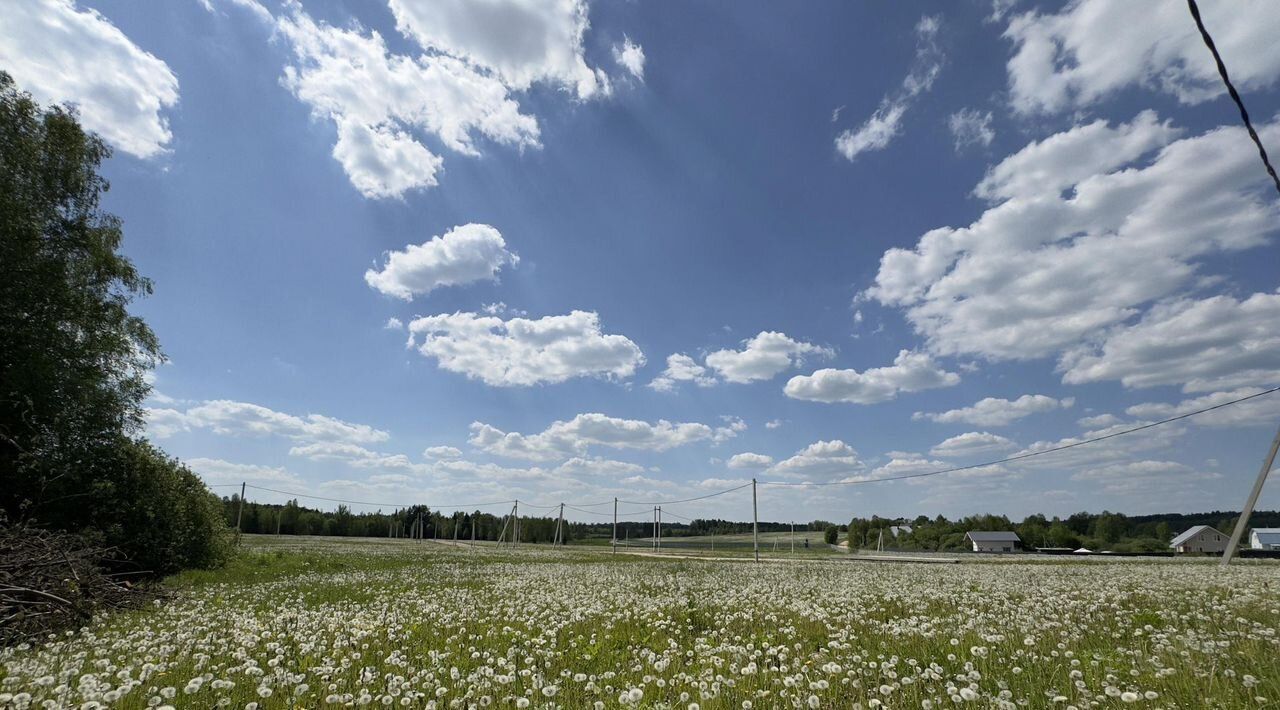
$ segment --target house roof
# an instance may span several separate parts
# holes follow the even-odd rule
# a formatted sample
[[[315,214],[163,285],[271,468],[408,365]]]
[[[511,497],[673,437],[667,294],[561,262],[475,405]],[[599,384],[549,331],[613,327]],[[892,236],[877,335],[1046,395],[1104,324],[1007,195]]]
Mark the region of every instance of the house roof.
[[[1207,531],[1212,531],[1216,533],[1221,534],[1220,532],[1208,525],[1198,525],[1190,528],[1174,538],[1169,545],[1171,547],[1178,547],[1199,533]]]
[[[1261,542],[1268,544],[1280,544],[1280,528],[1254,528],[1251,533]]]
[[[1009,531],[970,531],[966,533],[966,537],[975,542],[1020,542],[1020,539],[1016,533]]]

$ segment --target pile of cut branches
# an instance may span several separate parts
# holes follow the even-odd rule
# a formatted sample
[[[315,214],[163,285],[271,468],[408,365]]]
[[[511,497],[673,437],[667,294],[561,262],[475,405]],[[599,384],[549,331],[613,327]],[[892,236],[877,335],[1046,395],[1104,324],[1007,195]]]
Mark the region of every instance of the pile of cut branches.
[[[132,572],[108,572],[110,568],[120,566],[121,558],[115,550],[96,546],[83,537],[26,526],[0,524],[0,646],[15,644],[86,623],[99,611],[135,607],[154,595],[128,581],[141,573]]]

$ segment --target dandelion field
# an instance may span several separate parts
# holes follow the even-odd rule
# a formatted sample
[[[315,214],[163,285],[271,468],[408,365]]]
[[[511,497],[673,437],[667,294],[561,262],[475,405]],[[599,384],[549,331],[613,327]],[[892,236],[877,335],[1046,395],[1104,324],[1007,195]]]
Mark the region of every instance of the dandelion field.
[[[274,708],[372,706],[444,708],[792,708],[1090,707],[1213,708],[1280,707],[1280,565],[1249,561],[1224,571],[1209,563],[1188,561],[976,561],[953,565],[915,565],[829,560],[767,562],[652,559],[590,550],[502,550],[405,541],[296,540],[283,544],[259,537],[226,570],[185,574],[172,581],[175,592],[147,609],[101,618],[87,628],[37,644],[0,650],[0,707],[201,707]]]

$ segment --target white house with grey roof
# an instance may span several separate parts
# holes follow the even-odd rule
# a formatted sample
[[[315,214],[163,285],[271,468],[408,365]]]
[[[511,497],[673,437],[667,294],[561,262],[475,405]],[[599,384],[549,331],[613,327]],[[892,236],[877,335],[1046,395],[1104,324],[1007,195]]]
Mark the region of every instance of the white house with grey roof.
[[[1280,550],[1280,528],[1255,528],[1251,531],[1250,540],[1250,547],[1253,549],[1266,550]]]
[[[1016,533],[1009,531],[971,531],[966,533],[965,539],[971,542],[974,552],[1015,552],[1021,545],[1021,540]]]
[[[1207,525],[1196,525],[1173,538],[1169,546],[1179,554],[1194,553],[1220,553],[1224,552],[1229,541],[1229,537]]]

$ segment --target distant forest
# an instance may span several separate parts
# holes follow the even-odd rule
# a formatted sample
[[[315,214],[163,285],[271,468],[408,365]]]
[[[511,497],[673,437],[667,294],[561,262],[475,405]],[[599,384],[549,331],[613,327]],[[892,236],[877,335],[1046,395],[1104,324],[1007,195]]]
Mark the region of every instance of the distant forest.
[[[881,543],[885,549],[943,551],[967,549],[963,535],[970,530],[1016,531],[1027,549],[1047,547],[1135,552],[1165,552],[1172,537],[1195,525],[1209,525],[1229,535],[1239,513],[1231,510],[1189,514],[1173,513],[1133,516],[1105,511],[1098,513],[1080,512],[1064,518],[1032,515],[1016,523],[1005,516],[985,514],[950,520],[943,516],[907,518],[855,518],[846,526],[818,520],[796,525],[796,531],[826,532],[829,542],[846,531],[855,548],[876,548]],[[470,540],[474,519],[476,540],[497,541],[507,515],[476,511],[451,513],[433,510],[426,506],[411,506],[389,512],[353,512],[345,506],[329,511],[306,507],[294,500],[282,505],[245,501],[240,528],[245,533],[371,537],[416,537],[454,539]],[[663,537],[679,537],[751,533],[752,522],[715,519],[663,520]],[[549,543],[554,539],[556,516],[542,508],[532,517],[521,508],[520,541],[528,543]],[[611,511],[604,511],[599,522],[565,522],[565,541],[608,541],[612,534]],[[618,538],[646,539],[653,534],[653,520],[631,520],[618,522]],[[1254,511],[1251,527],[1280,527],[1280,511]],[[229,526],[235,528],[240,501],[237,495],[222,498],[224,516]],[[790,530],[790,523],[760,521],[760,532],[784,532]],[[908,525],[912,531],[893,534],[890,527]]]
[[[426,506],[410,506],[390,512],[353,512],[343,504],[332,512],[301,506],[296,499],[282,505],[245,501],[241,515],[239,495],[222,498],[224,519],[234,529],[240,513],[240,530],[245,533],[369,537],[416,537],[454,539],[467,540],[471,539],[473,519],[476,540],[496,541],[502,531],[506,513],[494,514],[477,511],[456,513],[435,511]],[[716,519],[710,520],[675,521],[662,519],[662,535],[676,537],[750,533],[752,522],[736,522]],[[548,543],[554,540],[556,517],[539,508],[535,518],[521,511],[520,530],[521,542]],[[594,539],[608,541],[612,535],[612,511],[598,513],[602,521],[589,523],[565,521],[565,541]],[[618,538],[647,538],[653,534],[653,520],[633,520],[618,523]],[[832,522],[817,520],[796,525],[796,531],[823,531],[834,526]],[[791,523],[760,522],[760,532],[779,532],[791,530]]]
[[[921,516],[913,519],[853,518],[848,529],[852,547],[877,548],[882,542],[885,549],[942,551],[966,549],[964,534],[969,531],[1014,531],[1019,535],[1025,548],[1086,548],[1097,551],[1132,552],[1168,552],[1171,538],[1195,525],[1208,525],[1229,535],[1239,515],[1239,511],[1219,511],[1186,514],[1174,513],[1134,516],[1104,511],[1098,514],[1082,512],[1063,518],[1033,515],[1016,524],[1005,516],[985,515],[970,516],[952,522],[943,516],[932,518]],[[1280,527],[1280,511],[1255,511],[1250,518],[1250,527]],[[890,528],[902,525],[911,526],[911,532],[900,531],[896,537]]]

